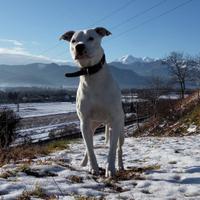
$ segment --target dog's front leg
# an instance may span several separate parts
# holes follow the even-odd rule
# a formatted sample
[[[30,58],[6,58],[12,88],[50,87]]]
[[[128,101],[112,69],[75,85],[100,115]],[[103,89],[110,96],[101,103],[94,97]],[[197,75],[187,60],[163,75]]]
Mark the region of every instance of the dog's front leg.
[[[87,149],[84,154],[84,156],[81,162],[81,166],[83,166],[83,167],[87,165],[88,162]],[[92,131],[93,135],[95,131],[97,127],[98,127],[102,124],[99,122],[93,121],[91,124]],[[105,134],[108,135],[110,134]]]
[[[87,154],[89,158],[90,167],[90,171],[92,174],[99,175],[99,168],[97,162],[96,157],[94,153],[93,144],[93,132],[90,124],[86,119],[85,121],[81,121],[80,125],[82,134],[86,148]]]
[[[117,145],[118,142],[123,128],[123,123],[119,120],[117,120],[111,124],[112,129],[111,127],[110,140],[110,145],[108,157],[108,161],[106,169],[106,173],[105,175],[106,177],[110,177],[114,176],[116,171],[115,168],[116,155]],[[120,153],[120,160],[119,162],[122,162],[121,157],[122,156]],[[121,153],[123,152],[118,152]],[[122,165],[121,163],[119,164]]]
[[[88,161],[87,150],[86,150],[84,154],[84,156],[81,162],[81,166],[85,167],[87,165]]]

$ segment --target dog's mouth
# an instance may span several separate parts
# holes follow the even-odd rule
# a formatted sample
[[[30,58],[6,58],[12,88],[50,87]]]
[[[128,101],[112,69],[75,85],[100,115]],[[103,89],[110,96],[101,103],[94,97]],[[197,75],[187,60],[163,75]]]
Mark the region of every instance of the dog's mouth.
[[[79,60],[88,59],[92,58],[88,55],[86,54],[76,54],[75,56],[75,60]]]

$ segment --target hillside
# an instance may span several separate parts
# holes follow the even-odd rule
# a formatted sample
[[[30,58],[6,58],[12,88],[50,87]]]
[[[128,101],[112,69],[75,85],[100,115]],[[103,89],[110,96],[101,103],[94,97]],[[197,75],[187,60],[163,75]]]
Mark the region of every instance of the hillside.
[[[67,80],[64,76],[65,72],[67,71],[71,72],[75,69],[73,67],[65,66],[60,66],[56,64],[52,63],[53,64],[47,64],[33,63],[35,64],[21,65],[0,65],[0,85],[3,86],[44,86],[59,87],[65,85],[69,86],[67,87],[72,87],[76,86],[78,82],[78,78],[68,79]]]
[[[80,163],[83,156],[85,147],[82,139],[67,139],[34,145],[28,144],[23,146],[0,150],[0,196],[4,199],[18,199],[16,200],[31,199],[75,200],[90,199],[99,200],[122,199],[133,200],[150,199],[175,199],[179,200],[186,199],[200,199],[200,192],[199,188],[200,180],[200,175],[199,158],[200,150],[199,146],[200,140],[200,108],[198,94],[194,93],[183,100],[177,101],[173,104],[173,108],[165,118],[154,120],[150,119],[147,127],[139,134],[133,134],[136,128],[135,124],[127,125],[124,129],[126,136],[123,148],[124,152],[123,158],[126,170],[117,172],[117,175],[113,178],[105,178],[105,163],[107,159],[108,151],[108,147],[105,143],[104,133],[99,133],[94,136],[94,146],[101,173],[99,177],[92,175],[88,172],[89,166],[84,167],[80,167]]]
[[[156,76],[160,76],[166,79],[167,78],[169,78],[170,74],[169,75],[169,71],[168,67],[170,66],[164,65],[162,64],[161,60],[158,60],[146,62],[137,61],[137,59],[135,62],[131,63],[116,62],[112,62],[111,65],[115,66],[122,69],[127,69],[131,70],[135,72],[139,75],[147,77]]]
[[[77,87],[78,85],[79,78],[65,78],[64,74],[67,72],[73,72],[79,69],[76,67],[65,65],[58,65],[54,63],[50,64],[33,63],[35,64],[21,65],[0,65],[0,86],[11,86],[9,87],[18,86],[42,86],[59,87],[63,86],[68,87]],[[147,79],[131,70],[127,69],[121,69],[116,67],[112,65],[109,65],[112,74],[122,88],[125,87],[141,87],[147,84]]]
[[[88,167],[80,167],[80,162],[83,156],[85,147],[82,139],[77,140],[56,142],[48,145],[44,148],[42,145],[38,146],[27,146],[23,148],[16,149],[15,152],[9,152],[7,156],[10,161],[6,164],[4,163],[0,169],[0,196],[4,199],[30,199],[79,200],[85,199],[99,200],[132,199],[136,200],[147,199],[174,199],[179,200],[186,199],[195,200],[200,199],[200,194],[199,185],[200,181],[199,152],[200,135],[184,137],[163,137],[165,138],[153,137],[139,138],[129,137],[125,138],[124,148],[124,158],[125,170],[117,173],[116,177],[112,179],[108,179],[104,177],[105,167],[108,151],[108,147],[104,144],[104,136],[101,134],[94,137],[94,146],[101,172],[101,176],[93,176],[88,171]],[[132,128],[126,127],[126,131],[132,131]],[[2,154],[0,154],[1,160]]]
[[[195,92],[184,99],[182,100],[178,100],[173,104],[169,102],[168,105],[172,104],[170,105],[172,106],[167,108],[168,110],[164,112],[164,117],[161,113],[161,115],[156,117],[157,118],[152,117],[149,121],[142,126],[141,131],[137,130],[135,131],[134,136],[166,136],[164,137],[173,136],[185,136],[199,134],[200,132],[200,100],[197,92]],[[161,106],[163,110],[164,108],[165,110],[163,102]]]
[[[53,63],[49,64],[39,63],[32,63],[34,64],[20,65],[0,65],[0,87],[18,87],[22,86],[31,87],[35,86],[40,87],[64,87],[75,88],[78,86],[79,78],[65,78],[64,74],[67,72],[73,72],[78,70],[78,67],[70,65],[60,65]],[[137,58],[129,56],[113,62],[107,63],[113,76],[119,84],[121,88],[142,88],[147,87],[149,82],[153,77],[158,76],[166,83],[170,80],[171,76],[169,70],[169,65],[163,64],[161,60],[157,60],[148,58]],[[190,88],[197,87],[195,81],[191,81],[190,79],[186,81],[186,86]],[[199,73],[199,68],[191,68],[189,73],[194,74]]]

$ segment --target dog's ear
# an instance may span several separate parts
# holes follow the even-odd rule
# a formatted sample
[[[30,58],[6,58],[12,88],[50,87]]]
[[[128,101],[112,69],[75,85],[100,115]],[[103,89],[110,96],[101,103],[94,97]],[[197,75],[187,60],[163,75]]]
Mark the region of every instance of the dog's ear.
[[[69,31],[65,32],[59,39],[62,40],[70,41],[75,32],[76,31]]]
[[[95,30],[99,35],[103,37],[106,36],[110,35],[112,33],[105,28],[101,27],[97,27],[96,29],[95,27]]]

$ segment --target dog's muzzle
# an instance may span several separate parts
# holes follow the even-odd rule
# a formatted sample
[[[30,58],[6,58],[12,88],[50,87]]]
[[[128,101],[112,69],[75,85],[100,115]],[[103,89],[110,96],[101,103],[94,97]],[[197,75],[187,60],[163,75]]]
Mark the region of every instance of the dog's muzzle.
[[[85,50],[85,48],[86,48],[84,44],[77,44],[75,47],[77,53],[81,55],[82,55]]]

